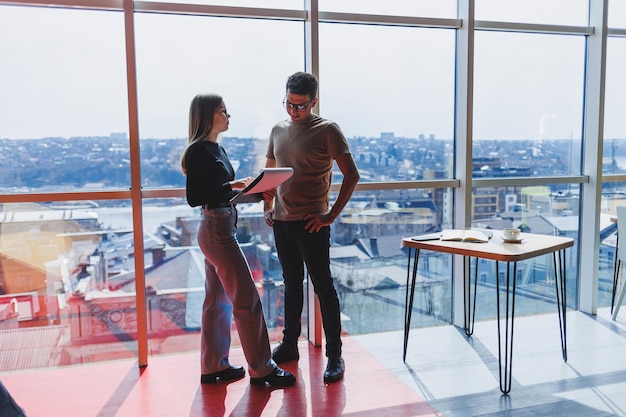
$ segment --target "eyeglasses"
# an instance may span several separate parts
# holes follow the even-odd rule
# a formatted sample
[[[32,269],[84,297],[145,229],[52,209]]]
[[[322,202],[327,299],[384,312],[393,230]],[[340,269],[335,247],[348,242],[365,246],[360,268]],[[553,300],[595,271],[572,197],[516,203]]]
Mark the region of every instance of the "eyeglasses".
[[[299,112],[303,111],[314,101],[315,97],[314,98],[309,101],[309,102],[301,104],[295,104],[290,102],[285,98],[283,101],[283,106],[284,106],[286,110],[291,111],[295,110],[295,111]]]

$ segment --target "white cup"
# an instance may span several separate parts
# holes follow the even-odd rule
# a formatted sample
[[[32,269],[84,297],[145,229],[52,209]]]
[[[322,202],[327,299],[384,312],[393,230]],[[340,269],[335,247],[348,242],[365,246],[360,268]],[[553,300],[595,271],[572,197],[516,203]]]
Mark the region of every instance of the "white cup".
[[[516,228],[504,228],[502,232],[505,239],[512,240],[516,240],[518,239],[520,234],[520,230]]]

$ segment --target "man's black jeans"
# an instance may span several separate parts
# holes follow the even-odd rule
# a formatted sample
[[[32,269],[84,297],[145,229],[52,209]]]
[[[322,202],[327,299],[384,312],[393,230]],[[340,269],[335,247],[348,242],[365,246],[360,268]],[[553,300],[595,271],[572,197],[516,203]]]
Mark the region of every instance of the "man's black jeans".
[[[330,226],[325,226],[318,232],[310,233],[305,229],[306,221],[275,221],[274,226],[275,243],[282,268],[285,287],[284,295],[285,317],[284,342],[293,344],[297,342],[301,332],[301,316],[303,308],[303,295],[304,265],[305,265],[320,303],[324,331],[326,338],[326,356],[341,355],[342,343],[340,337],[341,332],[340,311],[339,301],[330,270]]]

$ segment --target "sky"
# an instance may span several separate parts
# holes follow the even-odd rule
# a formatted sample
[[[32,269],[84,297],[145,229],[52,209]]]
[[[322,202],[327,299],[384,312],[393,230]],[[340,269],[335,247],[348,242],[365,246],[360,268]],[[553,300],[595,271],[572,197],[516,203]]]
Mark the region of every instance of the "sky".
[[[228,136],[266,138],[275,123],[288,117],[281,104],[288,75],[304,68],[303,29],[302,23],[137,13],[135,18],[140,136],[144,138],[186,138],[189,103],[195,94],[209,91],[221,94],[232,116]],[[121,13],[6,6],[0,6],[0,121],[0,138],[38,138],[54,136],[99,136],[128,131],[128,115],[123,17]],[[454,126],[454,32],[450,30],[331,24],[320,25],[320,114],[337,122],[347,136],[378,137],[381,132],[393,132],[400,137],[417,137],[421,134],[450,140]],[[585,43],[583,37],[485,32],[476,33],[474,121],[474,139],[528,139],[579,138],[581,134]],[[499,20],[586,25],[586,2],[581,0],[476,0],[476,19]],[[605,137],[626,137],[626,123],[621,110],[626,107],[626,39],[609,39]],[[349,11],[358,6],[361,13],[401,13],[402,0],[381,2],[357,0],[320,0],[320,10]],[[456,14],[453,0],[427,1],[409,1],[415,14],[452,18]],[[298,8],[299,0],[245,0],[238,4],[282,8]],[[609,20],[626,27],[625,0],[611,0],[610,9],[623,20]]]

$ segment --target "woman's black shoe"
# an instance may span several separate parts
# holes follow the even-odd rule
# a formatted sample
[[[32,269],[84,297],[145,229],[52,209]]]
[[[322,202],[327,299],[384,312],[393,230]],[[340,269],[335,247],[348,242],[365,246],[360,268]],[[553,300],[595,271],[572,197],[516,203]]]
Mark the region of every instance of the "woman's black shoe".
[[[284,370],[277,366],[275,366],[274,370],[269,374],[263,377],[254,378],[250,378],[250,383],[254,385],[264,385],[267,383],[274,387],[287,387],[295,384],[296,380],[295,376],[291,372]]]
[[[201,374],[201,384],[208,384],[217,382],[218,378],[221,381],[231,381],[243,378],[245,374],[245,371],[242,366],[230,366],[223,370],[216,372],[208,374]]]

